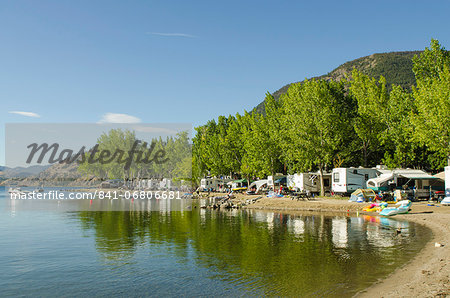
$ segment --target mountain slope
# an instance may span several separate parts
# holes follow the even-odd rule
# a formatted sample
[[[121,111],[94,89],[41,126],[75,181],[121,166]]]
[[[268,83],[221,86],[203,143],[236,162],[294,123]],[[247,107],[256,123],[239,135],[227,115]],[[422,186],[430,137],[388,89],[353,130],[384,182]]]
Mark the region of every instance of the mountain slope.
[[[23,178],[36,175],[44,171],[50,167],[50,165],[44,165],[46,166],[38,165],[33,165],[35,166],[25,167],[20,167],[10,168],[4,167],[3,173],[5,177],[10,178],[16,177],[17,178]]]
[[[412,69],[413,64],[412,59],[414,56],[420,54],[422,51],[406,51],[402,52],[397,52],[373,54],[369,56],[362,57],[345,63],[341,65],[329,73],[315,78],[320,79],[340,81],[346,74],[350,74],[354,67],[363,73],[372,77],[379,78],[381,75],[385,77],[388,85],[396,84],[408,89],[415,84],[415,78]],[[286,93],[291,84],[287,84],[273,93],[273,95],[277,101],[282,94]],[[254,111],[262,113],[264,112],[264,101],[255,107]]]

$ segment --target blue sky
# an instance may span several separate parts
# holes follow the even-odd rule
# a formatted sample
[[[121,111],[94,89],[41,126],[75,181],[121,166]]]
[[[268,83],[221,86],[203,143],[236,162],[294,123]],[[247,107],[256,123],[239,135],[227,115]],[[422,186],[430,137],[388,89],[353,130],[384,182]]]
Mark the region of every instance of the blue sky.
[[[407,50],[420,50],[429,45],[430,38],[437,38],[443,46],[448,46],[450,37],[449,1],[244,1],[14,1],[1,1],[0,8],[0,98],[2,104],[0,126],[12,122],[82,122],[141,121],[146,123],[161,122],[188,122],[199,125],[221,114],[233,114],[251,109],[263,99],[266,91],[273,92],[287,83],[326,73],[349,60],[374,53]],[[0,133],[0,164],[4,164],[4,128]]]

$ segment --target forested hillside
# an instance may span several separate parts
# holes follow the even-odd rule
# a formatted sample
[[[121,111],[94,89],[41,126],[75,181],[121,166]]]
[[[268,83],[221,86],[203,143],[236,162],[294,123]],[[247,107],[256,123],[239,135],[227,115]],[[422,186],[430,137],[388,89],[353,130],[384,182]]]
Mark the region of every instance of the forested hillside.
[[[378,78],[382,76],[386,79],[386,83],[389,89],[394,84],[410,90],[411,86],[416,84],[416,80],[412,70],[413,64],[412,60],[415,55],[419,55],[422,51],[405,51],[401,52],[397,52],[373,54],[347,62],[341,65],[327,74],[315,78],[319,79],[340,81],[346,75],[351,75],[351,73],[354,68],[358,70],[362,73],[371,77]],[[282,94],[286,93],[291,84],[287,84],[272,94],[277,101]],[[254,108],[256,112],[264,112],[264,102],[262,102]]]

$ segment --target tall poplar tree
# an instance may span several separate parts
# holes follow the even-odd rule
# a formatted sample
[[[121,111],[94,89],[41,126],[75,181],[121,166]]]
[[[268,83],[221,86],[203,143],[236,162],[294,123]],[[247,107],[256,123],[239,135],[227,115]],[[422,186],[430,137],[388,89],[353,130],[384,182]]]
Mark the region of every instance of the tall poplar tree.
[[[317,80],[305,80],[304,82],[291,85],[286,94],[282,99],[283,103],[284,117],[283,121],[286,129],[286,137],[283,142],[285,150],[289,150],[290,162],[295,164],[296,169],[305,171],[317,167],[320,175],[321,195],[324,196],[324,189],[323,172],[326,166],[331,164],[337,153],[342,147],[346,146],[346,141],[352,130],[352,109],[353,103],[351,98],[346,96],[343,83],[339,83],[331,81]]]
[[[433,39],[431,42],[431,47],[426,49],[421,55],[414,58],[414,65],[413,70],[416,76],[417,83],[417,87],[413,89],[413,94],[417,111],[412,118],[415,129],[415,135],[418,140],[429,148],[442,156],[443,160],[447,157],[447,164],[450,165],[450,54],[440,45],[438,41]],[[444,166],[443,162],[440,166]]]

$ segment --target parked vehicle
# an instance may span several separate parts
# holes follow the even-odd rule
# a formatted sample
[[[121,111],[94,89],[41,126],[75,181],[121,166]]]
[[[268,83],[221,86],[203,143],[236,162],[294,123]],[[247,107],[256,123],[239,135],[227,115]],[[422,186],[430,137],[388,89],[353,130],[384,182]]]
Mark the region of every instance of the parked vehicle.
[[[332,192],[336,194],[346,195],[350,194],[356,190],[361,188],[362,189],[366,189],[366,183],[369,179],[377,177],[377,174],[380,172],[374,168],[359,168],[334,168],[332,171]]]
[[[374,178],[369,179],[366,184],[368,189],[369,188],[375,191],[388,191],[392,190],[391,187],[394,181],[394,173],[391,171],[389,171],[385,173],[382,173],[378,176]]]
[[[268,183],[268,188],[274,189],[275,183],[275,181],[281,178],[285,177],[287,176],[280,173],[278,173],[273,176],[269,176],[267,177]]]
[[[220,188],[227,188],[227,183],[231,182],[233,180],[229,178],[218,178],[214,177],[212,178],[205,178],[201,179],[200,187],[200,189],[205,190],[207,190],[212,189],[217,190]]]
[[[228,185],[231,185],[231,189],[234,191],[242,191],[247,189],[248,185],[248,183],[246,179],[240,179],[236,180],[228,182]]]
[[[443,186],[442,179],[431,175],[422,170],[416,169],[399,169],[387,170],[383,169],[378,177],[372,178],[367,181],[367,187],[376,191],[393,191],[397,189],[402,189],[410,200],[430,199],[434,197],[436,191],[443,190]]]
[[[287,187],[292,190],[296,192],[307,192],[316,194],[320,193],[320,178],[318,173],[295,173],[297,174],[287,176]],[[331,192],[331,173],[324,173],[324,192]]]
[[[450,166],[446,166],[448,167],[445,167],[445,197],[441,202],[441,204],[446,205],[450,205]]]

